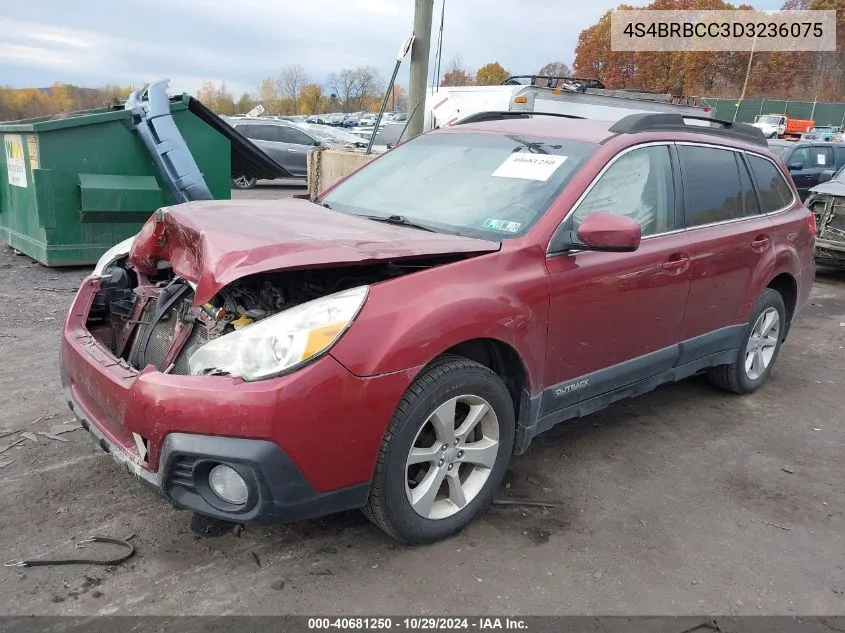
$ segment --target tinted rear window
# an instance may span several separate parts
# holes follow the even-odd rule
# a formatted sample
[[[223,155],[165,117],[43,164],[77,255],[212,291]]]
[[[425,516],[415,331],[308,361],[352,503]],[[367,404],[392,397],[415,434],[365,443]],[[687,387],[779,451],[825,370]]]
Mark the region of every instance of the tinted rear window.
[[[749,154],[748,158],[759,189],[763,211],[767,213],[782,209],[791,204],[793,200],[793,193],[785,181],[779,169],[768,160]]]
[[[685,193],[685,226],[691,227],[743,217],[743,199],[737,163],[733,151],[705,147],[683,146],[678,147],[681,162],[684,173]]]

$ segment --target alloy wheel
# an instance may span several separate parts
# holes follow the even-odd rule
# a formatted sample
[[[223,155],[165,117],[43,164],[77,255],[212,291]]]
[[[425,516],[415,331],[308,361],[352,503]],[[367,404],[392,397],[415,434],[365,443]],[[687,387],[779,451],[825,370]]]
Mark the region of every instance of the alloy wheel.
[[[419,429],[406,459],[406,495],[411,506],[417,514],[429,519],[443,519],[454,515],[473,501],[483,488],[497,459],[499,448],[499,420],[492,406],[481,397],[467,394],[451,398],[436,408]]]
[[[757,380],[764,374],[769,367],[775,354],[780,333],[780,317],[778,312],[774,307],[770,307],[761,313],[754,325],[746,347],[745,356],[745,369],[748,379]]]

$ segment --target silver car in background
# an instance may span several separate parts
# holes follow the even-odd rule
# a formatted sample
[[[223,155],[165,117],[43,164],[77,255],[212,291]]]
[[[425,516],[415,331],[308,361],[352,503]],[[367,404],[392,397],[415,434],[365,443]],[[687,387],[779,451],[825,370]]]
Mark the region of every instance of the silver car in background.
[[[265,118],[229,118],[225,120],[240,133],[288,171],[294,178],[305,180],[307,176],[307,164],[308,154],[317,147],[328,147],[333,148],[362,146],[366,144],[361,138],[336,128],[320,125]],[[233,179],[233,187],[240,189],[250,189],[257,183],[255,178],[246,174]]]

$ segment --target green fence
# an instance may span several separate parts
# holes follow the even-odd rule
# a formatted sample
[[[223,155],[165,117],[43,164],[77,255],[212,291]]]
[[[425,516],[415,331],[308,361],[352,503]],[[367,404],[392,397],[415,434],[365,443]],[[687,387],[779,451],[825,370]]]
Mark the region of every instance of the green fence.
[[[734,99],[702,98],[701,103],[714,109],[716,118],[744,122],[753,122],[755,117],[762,114],[784,114],[793,118],[814,120],[816,125],[827,125],[845,127],[845,103],[792,101],[784,100],[745,100],[740,102]]]

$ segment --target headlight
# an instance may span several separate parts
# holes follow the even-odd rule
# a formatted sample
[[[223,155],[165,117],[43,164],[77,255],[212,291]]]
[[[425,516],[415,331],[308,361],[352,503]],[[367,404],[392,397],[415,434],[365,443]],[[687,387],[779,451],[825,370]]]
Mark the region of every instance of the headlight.
[[[94,269],[93,274],[94,276],[98,276],[102,275],[107,267],[117,259],[128,254],[130,251],[135,236],[132,236],[112,247],[99,259]]]
[[[361,286],[299,305],[210,341],[195,351],[189,359],[190,372],[194,375],[200,375],[220,373],[242,378],[247,381],[259,380],[277,376],[301,365],[330,349],[351,324],[363,305],[368,293],[368,286]]]

